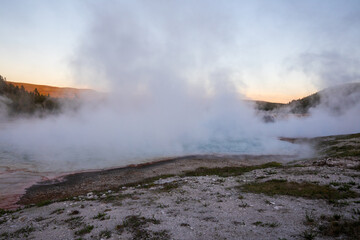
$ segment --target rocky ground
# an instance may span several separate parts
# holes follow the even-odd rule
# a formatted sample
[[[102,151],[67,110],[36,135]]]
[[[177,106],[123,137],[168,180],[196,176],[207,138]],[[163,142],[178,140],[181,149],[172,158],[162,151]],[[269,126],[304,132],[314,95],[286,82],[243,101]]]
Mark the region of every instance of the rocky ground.
[[[99,179],[95,178],[105,172],[90,175],[75,175],[61,183],[41,185],[29,190],[22,200],[27,206],[14,211],[0,211],[0,239],[360,239],[360,156],[359,152],[360,134],[312,139],[292,140],[311,143],[319,153],[317,157],[290,162],[280,159],[276,162],[276,157],[262,157],[253,162],[249,157],[244,157],[240,160],[232,159],[224,160],[222,165],[209,165],[206,169],[199,163],[187,169],[169,170],[161,171],[156,169],[168,169],[169,165],[160,164],[156,168],[146,167],[144,178],[131,181],[119,180],[117,186],[114,182],[97,184],[91,192],[88,184],[91,179],[106,181],[106,177]],[[212,162],[211,158],[205,159],[197,162]],[[179,161],[183,164],[194,158]],[[110,176],[114,177],[115,172],[109,172]],[[47,192],[49,197],[45,199]]]

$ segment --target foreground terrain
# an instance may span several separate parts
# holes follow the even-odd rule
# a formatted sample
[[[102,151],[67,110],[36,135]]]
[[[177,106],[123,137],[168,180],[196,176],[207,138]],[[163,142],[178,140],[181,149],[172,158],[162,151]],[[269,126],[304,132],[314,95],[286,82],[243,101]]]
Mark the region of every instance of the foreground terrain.
[[[135,176],[136,168],[77,174],[67,177],[64,182],[35,186],[29,189],[27,194],[19,201],[27,207],[13,211],[2,211],[0,218],[0,239],[359,239],[360,232],[360,134],[309,139],[287,139],[288,141],[312,144],[318,151],[318,157],[293,161],[279,157],[257,157],[244,156],[240,158],[221,156],[215,158],[192,156],[180,160],[140,167],[143,177]],[[205,162],[209,162],[208,168],[202,167]]]

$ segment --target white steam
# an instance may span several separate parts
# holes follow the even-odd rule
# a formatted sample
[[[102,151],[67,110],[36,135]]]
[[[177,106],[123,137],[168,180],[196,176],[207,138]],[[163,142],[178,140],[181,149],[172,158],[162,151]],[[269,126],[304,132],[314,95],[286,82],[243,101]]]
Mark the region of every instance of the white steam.
[[[192,154],[217,153],[244,154],[295,154],[305,150],[297,146],[277,140],[278,136],[299,137],[358,132],[360,128],[360,114],[359,103],[342,115],[335,117],[325,111],[314,111],[309,118],[293,118],[266,125],[256,114],[252,107],[243,101],[244,97],[240,94],[241,78],[241,69],[233,64],[233,59],[237,57],[231,51],[239,44],[232,34],[238,30],[238,24],[232,17],[233,6],[231,2],[222,3],[221,8],[212,5],[217,1],[209,2],[207,6],[196,2],[189,4],[181,4],[175,1],[156,1],[131,1],[127,3],[119,2],[115,4],[106,2],[95,6],[93,24],[81,44],[72,65],[78,79],[101,86],[105,83],[109,94],[105,100],[84,104],[78,112],[65,112],[59,116],[51,116],[41,119],[24,119],[6,123],[0,127],[0,150],[1,158],[9,162],[33,162],[38,170],[71,170],[120,166],[156,158]]]

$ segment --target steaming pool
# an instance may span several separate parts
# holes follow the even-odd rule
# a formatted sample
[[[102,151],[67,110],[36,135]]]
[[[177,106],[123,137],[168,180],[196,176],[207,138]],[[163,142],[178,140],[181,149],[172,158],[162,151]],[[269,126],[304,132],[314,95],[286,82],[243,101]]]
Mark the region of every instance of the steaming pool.
[[[301,150],[298,146],[287,142],[279,141],[275,141],[280,150],[276,152],[268,150],[274,150],[272,145],[266,146],[263,145],[263,139],[254,139],[250,140],[238,139],[230,139],[226,141],[221,140],[214,140],[206,144],[198,146],[184,146],[181,152],[174,154],[154,152],[143,152],[144,156],[149,156],[142,158],[136,155],[124,157],[110,158],[106,154],[103,158],[98,154],[102,152],[99,149],[85,153],[85,149],[69,149],[63,150],[66,154],[60,154],[60,152],[47,152],[46,156],[43,154],[32,151],[28,152],[23,149],[17,149],[13,146],[7,146],[7,150],[1,150],[0,155],[0,208],[6,208],[10,202],[15,202],[25,191],[25,189],[36,183],[46,180],[50,180],[71,173],[82,171],[87,171],[112,168],[117,167],[123,167],[132,164],[139,164],[154,161],[168,157],[175,157],[193,154],[224,154],[241,155],[245,154],[256,155],[274,154],[289,155],[297,155]]]

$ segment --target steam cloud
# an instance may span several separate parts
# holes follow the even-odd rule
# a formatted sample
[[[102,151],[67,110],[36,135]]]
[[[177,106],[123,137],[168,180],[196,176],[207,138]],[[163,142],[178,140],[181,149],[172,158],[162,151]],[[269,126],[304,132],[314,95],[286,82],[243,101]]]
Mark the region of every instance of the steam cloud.
[[[360,80],[360,71],[358,67],[360,63],[358,59],[353,56],[349,56],[337,53],[338,52],[323,52],[321,53],[305,53],[300,56],[297,62],[296,66],[302,70],[306,74],[311,78],[313,78],[313,81],[318,87],[323,88],[329,86],[340,85],[338,84],[357,82]]]
[[[93,24],[84,38],[72,63],[75,74],[79,80],[101,85],[105,82],[109,93],[106,99],[85,104],[77,113],[66,112],[59,116],[51,116],[41,119],[22,119],[1,125],[0,144],[2,158],[6,161],[23,161],[25,165],[30,162],[40,171],[51,170],[70,170],[121,166],[131,163],[136,163],[154,158],[200,153],[293,154],[306,150],[297,146],[277,140],[278,136],[300,137],[359,132],[360,105],[357,104],[340,116],[334,116],[321,109],[313,112],[309,118],[291,118],[271,124],[263,123],[250,104],[244,102],[244,96],[240,95],[241,77],[241,68],[230,64],[235,57],[230,50],[237,46],[237,42],[233,35],[240,27],[232,17],[232,3],[222,3],[221,9],[211,5],[216,3],[210,1],[206,7],[196,1],[190,4],[180,4],[175,1],[160,1],[156,4],[144,1],[131,1],[131,3],[124,3],[96,5],[91,8],[94,12]]]

